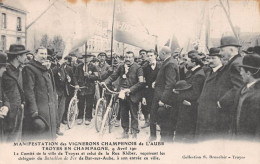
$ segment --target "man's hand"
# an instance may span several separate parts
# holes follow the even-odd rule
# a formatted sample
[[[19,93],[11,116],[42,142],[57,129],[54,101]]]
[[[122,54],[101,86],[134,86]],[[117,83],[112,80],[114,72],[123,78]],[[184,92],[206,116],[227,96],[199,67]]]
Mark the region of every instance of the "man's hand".
[[[191,103],[189,101],[185,100],[183,101],[183,105],[191,106]]]
[[[77,89],[79,89],[79,85],[75,85],[75,89],[79,90]]]
[[[160,100],[158,103],[159,106],[164,106],[165,104]]]
[[[152,88],[155,88],[155,80],[152,84]]]
[[[32,118],[34,118],[38,116],[38,112],[34,112],[32,115]]]
[[[143,105],[147,105],[146,98],[143,97],[142,99],[142,103]]]
[[[104,82],[102,82],[100,83],[102,87],[105,87],[106,85],[106,83]]]
[[[6,116],[9,110],[7,106],[4,106],[0,108],[0,114],[1,116],[0,117],[3,118]]]
[[[131,91],[129,90],[131,89],[124,89],[126,96],[129,96]]]

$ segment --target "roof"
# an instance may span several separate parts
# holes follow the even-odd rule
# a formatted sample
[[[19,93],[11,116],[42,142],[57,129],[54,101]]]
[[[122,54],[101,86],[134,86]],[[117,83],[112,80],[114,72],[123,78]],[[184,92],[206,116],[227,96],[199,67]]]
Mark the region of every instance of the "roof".
[[[19,0],[1,0],[1,2],[5,8],[6,7],[12,9],[17,10],[21,12],[27,13],[27,11],[24,6],[23,6]]]

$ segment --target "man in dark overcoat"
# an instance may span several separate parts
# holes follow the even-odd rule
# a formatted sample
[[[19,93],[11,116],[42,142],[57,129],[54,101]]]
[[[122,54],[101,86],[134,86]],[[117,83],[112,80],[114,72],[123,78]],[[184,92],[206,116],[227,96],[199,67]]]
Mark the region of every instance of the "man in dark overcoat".
[[[122,64],[118,67],[116,71],[111,74],[103,83],[107,85],[111,83],[119,78],[119,84],[118,88],[124,96],[120,98],[119,104],[121,119],[121,125],[124,131],[123,130],[122,138],[129,138],[128,131],[129,133],[129,111],[131,114],[131,125],[133,136],[131,137],[136,138],[137,138],[137,133],[139,132],[138,125],[138,105],[141,99],[141,95],[140,90],[144,82],[143,75],[143,70],[140,65],[134,62],[134,53],[130,51],[128,52],[127,52],[124,60],[124,64]]]
[[[98,54],[98,59],[99,61],[97,65],[98,73],[100,82],[101,81],[102,81],[108,78],[109,76],[113,71],[112,67],[106,62],[107,56],[107,54],[103,52],[102,52]]]
[[[73,69],[74,68],[70,67],[60,56],[59,61],[56,66],[52,69],[53,74],[55,83],[56,85],[56,90],[58,97],[58,106],[56,114],[56,119],[57,129],[56,131],[57,135],[63,135],[63,134],[60,130],[60,124],[62,120],[63,116],[63,115],[65,112],[65,107],[66,99],[67,99],[69,95],[73,93],[71,90],[72,89],[70,85],[74,85],[73,86],[77,84],[74,73],[73,74]]]
[[[208,56],[208,59],[209,65],[211,69],[205,80],[203,88],[200,96],[198,100],[198,111],[197,120],[196,133],[196,137],[198,140],[202,140],[211,138],[216,137],[216,130],[218,125],[217,121],[218,113],[217,105],[216,104],[218,99],[217,97],[217,93],[219,88],[217,85],[217,80],[221,74],[223,67],[219,53],[219,49],[215,48],[211,48],[211,52]]]
[[[2,85],[2,78],[3,74],[6,70],[7,62],[7,55],[1,52],[0,53],[0,143],[5,142],[4,129],[4,120],[7,115],[8,111],[10,107],[10,104],[5,92],[4,93],[4,89]]]
[[[217,130],[219,133],[221,138],[229,138],[231,122],[231,118],[230,111],[234,102],[234,98],[237,91],[243,84],[243,81],[241,76],[240,75],[240,71],[238,66],[240,65],[242,61],[242,57],[239,53],[239,47],[242,47],[239,44],[237,39],[231,36],[228,36],[221,38],[220,54],[223,59],[225,63],[223,68],[221,72],[221,74],[217,80],[217,84],[218,88],[217,93],[217,99],[218,97],[217,105],[219,109],[218,125]]]
[[[157,75],[157,77],[155,83],[154,97],[152,106],[151,111],[151,122],[157,122],[160,126],[161,141],[172,141],[175,129],[176,122],[177,110],[175,107],[175,101],[173,98],[173,93],[172,91],[176,83],[179,79],[179,69],[177,62],[171,55],[171,50],[167,47],[163,47],[159,53],[159,57],[163,62],[161,67]],[[151,126],[150,139],[152,140],[156,139],[156,132]],[[160,112],[157,111],[160,106]],[[157,118],[157,114],[158,116],[160,118]],[[166,107],[166,106],[170,106],[171,107]]]
[[[201,66],[200,63],[199,59],[195,57],[196,58],[187,58],[186,65],[187,70],[185,79],[187,83],[192,85],[192,88],[186,91],[181,93],[178,97],[180,104],[178,112],[178,115],[176,128],[175,141],[185,142],[189,142],[193,141],[195,133],[196,128],[197,116],[197,111],[198,105],[197,101],[201,93],[205,79],[205,75],[204,71]]]
[[[9,51],[7,52],[8,58],[10,65],[7,66],[7,70],[6,71],[3,75],[3,82],[2,84],[5,92],[10,103],[10,109],[4,121],[5,133],[7,141],[19,141],[21,140],[22,130],[22,124],[24,112],[24,93],[22,83],[23,83],[22,74],[22,70],[21,65],[25,63],[27,59],[26,53],[28,52],[23,45],[19,45],[13,44],[14,45],[10,45]]]
[[[56,92],[53,75],[49,73],[50,64],[47,58],[47,49],[44,47],[39,47],[35,52],[35,58],[23,68],[23,84],[25,96],[26,105],[25,109],[24,130],[25,130],[24,135],[25,140],[56,140],[56,115],[55,104],[57,100]]]
[[[150,112],[153,100],[154,94],[154,86],[157,75],[160,68],[162,64],[161,63],[156,61],[157,55],[154,50],[151,50],[147,51],[147,59],[149,62],[149,64],[143,67],[143,71],[144,75],[145,83],[142,93],[143,94],[142,101],[142,112],[144,116],[145,120],[145,124],[140,128],[145,128],[150,126]],[[156,124],[156,122],[155,122],[151,124]],[[155,128],[155,126],[153,125],[151,126]]]
[[[86,54],[88,55],[83,55],[82,63],[77,66],[76,72],[76,76],[78,81],[78,85],[81,87],[85,87],[87,88],[82,88],[79,93],[79,103],[78,105],[79,109],[79,113],[78,118],[80,119],[78,123],[78,124],[82,124],[83,123],[84,109],[85,107],[85,124],[88,125],[91,123],[93,106],[94,101],[95,87],[95,81],[98,80],[98,71],[96,66],[93,62],[92,64],[93,55],[91,54]],[[85,62],[86,59],[86,64]]]
[[[244,81],[245,85],[239,89],[236,95],[235,100],[234,107],[232,113],[232,131],[235,136],[235,139],[253,141],[260,141],[260,84],[260,55],[254,52],[253,54],[249,54],[244,57],[241,67],[241,71],[240,73]]]

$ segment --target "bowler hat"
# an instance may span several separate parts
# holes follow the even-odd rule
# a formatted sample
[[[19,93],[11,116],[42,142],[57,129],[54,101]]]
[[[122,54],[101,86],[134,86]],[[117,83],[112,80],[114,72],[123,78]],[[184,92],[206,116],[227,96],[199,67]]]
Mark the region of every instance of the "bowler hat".
[[[26,50],[24,45],[16,44],[11,44],[8,51],[6,52],[8,56],[11,55],[18,55],[23,54],[28,52],[30,51]]]
[[[260,56],[257,54],[248,54],[246,55],[245,55],[242,61],[242,65],[241,63],[240,67],[244,67],[252,69],[256,69],[256,70],[260,69]]]
[[[191,84],[187,83],[187,81],[183,80],[181,80],[177,82],[175,86],[175,90],[177,91],[181,91],[190,89],[192,86]]]
[[[0,66],[6,66],[7,64],[7,55],[5,53],[1,52],[0,53]]]
[[[241,46],[236,38],[232,36],[226,36],[222,37],[220,41],[220,45],[219,48],[226,47],[226,46],[230,46],[241,47]]]
[[[48,129],[48,125],[45,119],[40,116],[36,116],[33,120],[32,123],[33,125],[32,126],[34,131],[42,132]]]
[[[254,47],[250,47],[246,50],[243,50],[243,52],[245,52],[247,54],[252,54],[254,51]]]
[[[210,48],[209,52],[209,56],[220,56],[219,51],[220,53],[220,49],[215,47],[211,47],[213,48]]]
[[[260,46],[256,46],[253,48],[253,52],[259,55],[260,55]]]

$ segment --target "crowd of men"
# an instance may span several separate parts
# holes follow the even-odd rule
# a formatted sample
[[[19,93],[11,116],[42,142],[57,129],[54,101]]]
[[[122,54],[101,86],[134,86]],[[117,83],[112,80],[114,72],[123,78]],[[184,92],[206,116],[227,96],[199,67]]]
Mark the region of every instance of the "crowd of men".
[[[79,57],[72,53],[64,59],[60,57],[56,62],[51,59],[52,52],[43,47],[37,48],[33,54],[27,51],[24,46],[15,44],[10,46],[9,51],[0,53],[0,118],[1,142],[9,142],[25,140],[54,140],[58,136],[63,134],[60,129],[61,122],[66,123],[66,115],[69,103],[74,93],[74,89],[83,88],[78,92],[79,106],[78,124],[91,124],[93,108],[94,108],[99,90],[95,81],[99,81],[124,95],[119,96],[119,109],[117,127],[120,119],[123,132],[119,138],[127,139],[131,130],[132,138],[136,139],[140,131],[144,128],[150,128],[149,141],[157,140],[157,126],[160,126],[160,140],[167,142],[187,142],[202,141],[212,139],[242,139],[260,141],[260,46],[253,47],[242,53],[237,39],[231,36],[221,37],[220,47],[212,47],[206,55],[195,50],[191,50],[186,54],[181,53],[179,49],[172,53],[170,48],[165,46],[158,53],[153,50],[140,50],[139,58],[135,59],[135,54],[130,51],[123,56],[114,54],[112,67],[107,61],[107,55],[103,52],[98,54],[97,59],[90,54]],[[139,106],[144,116],[145,123],[139,127]]]

